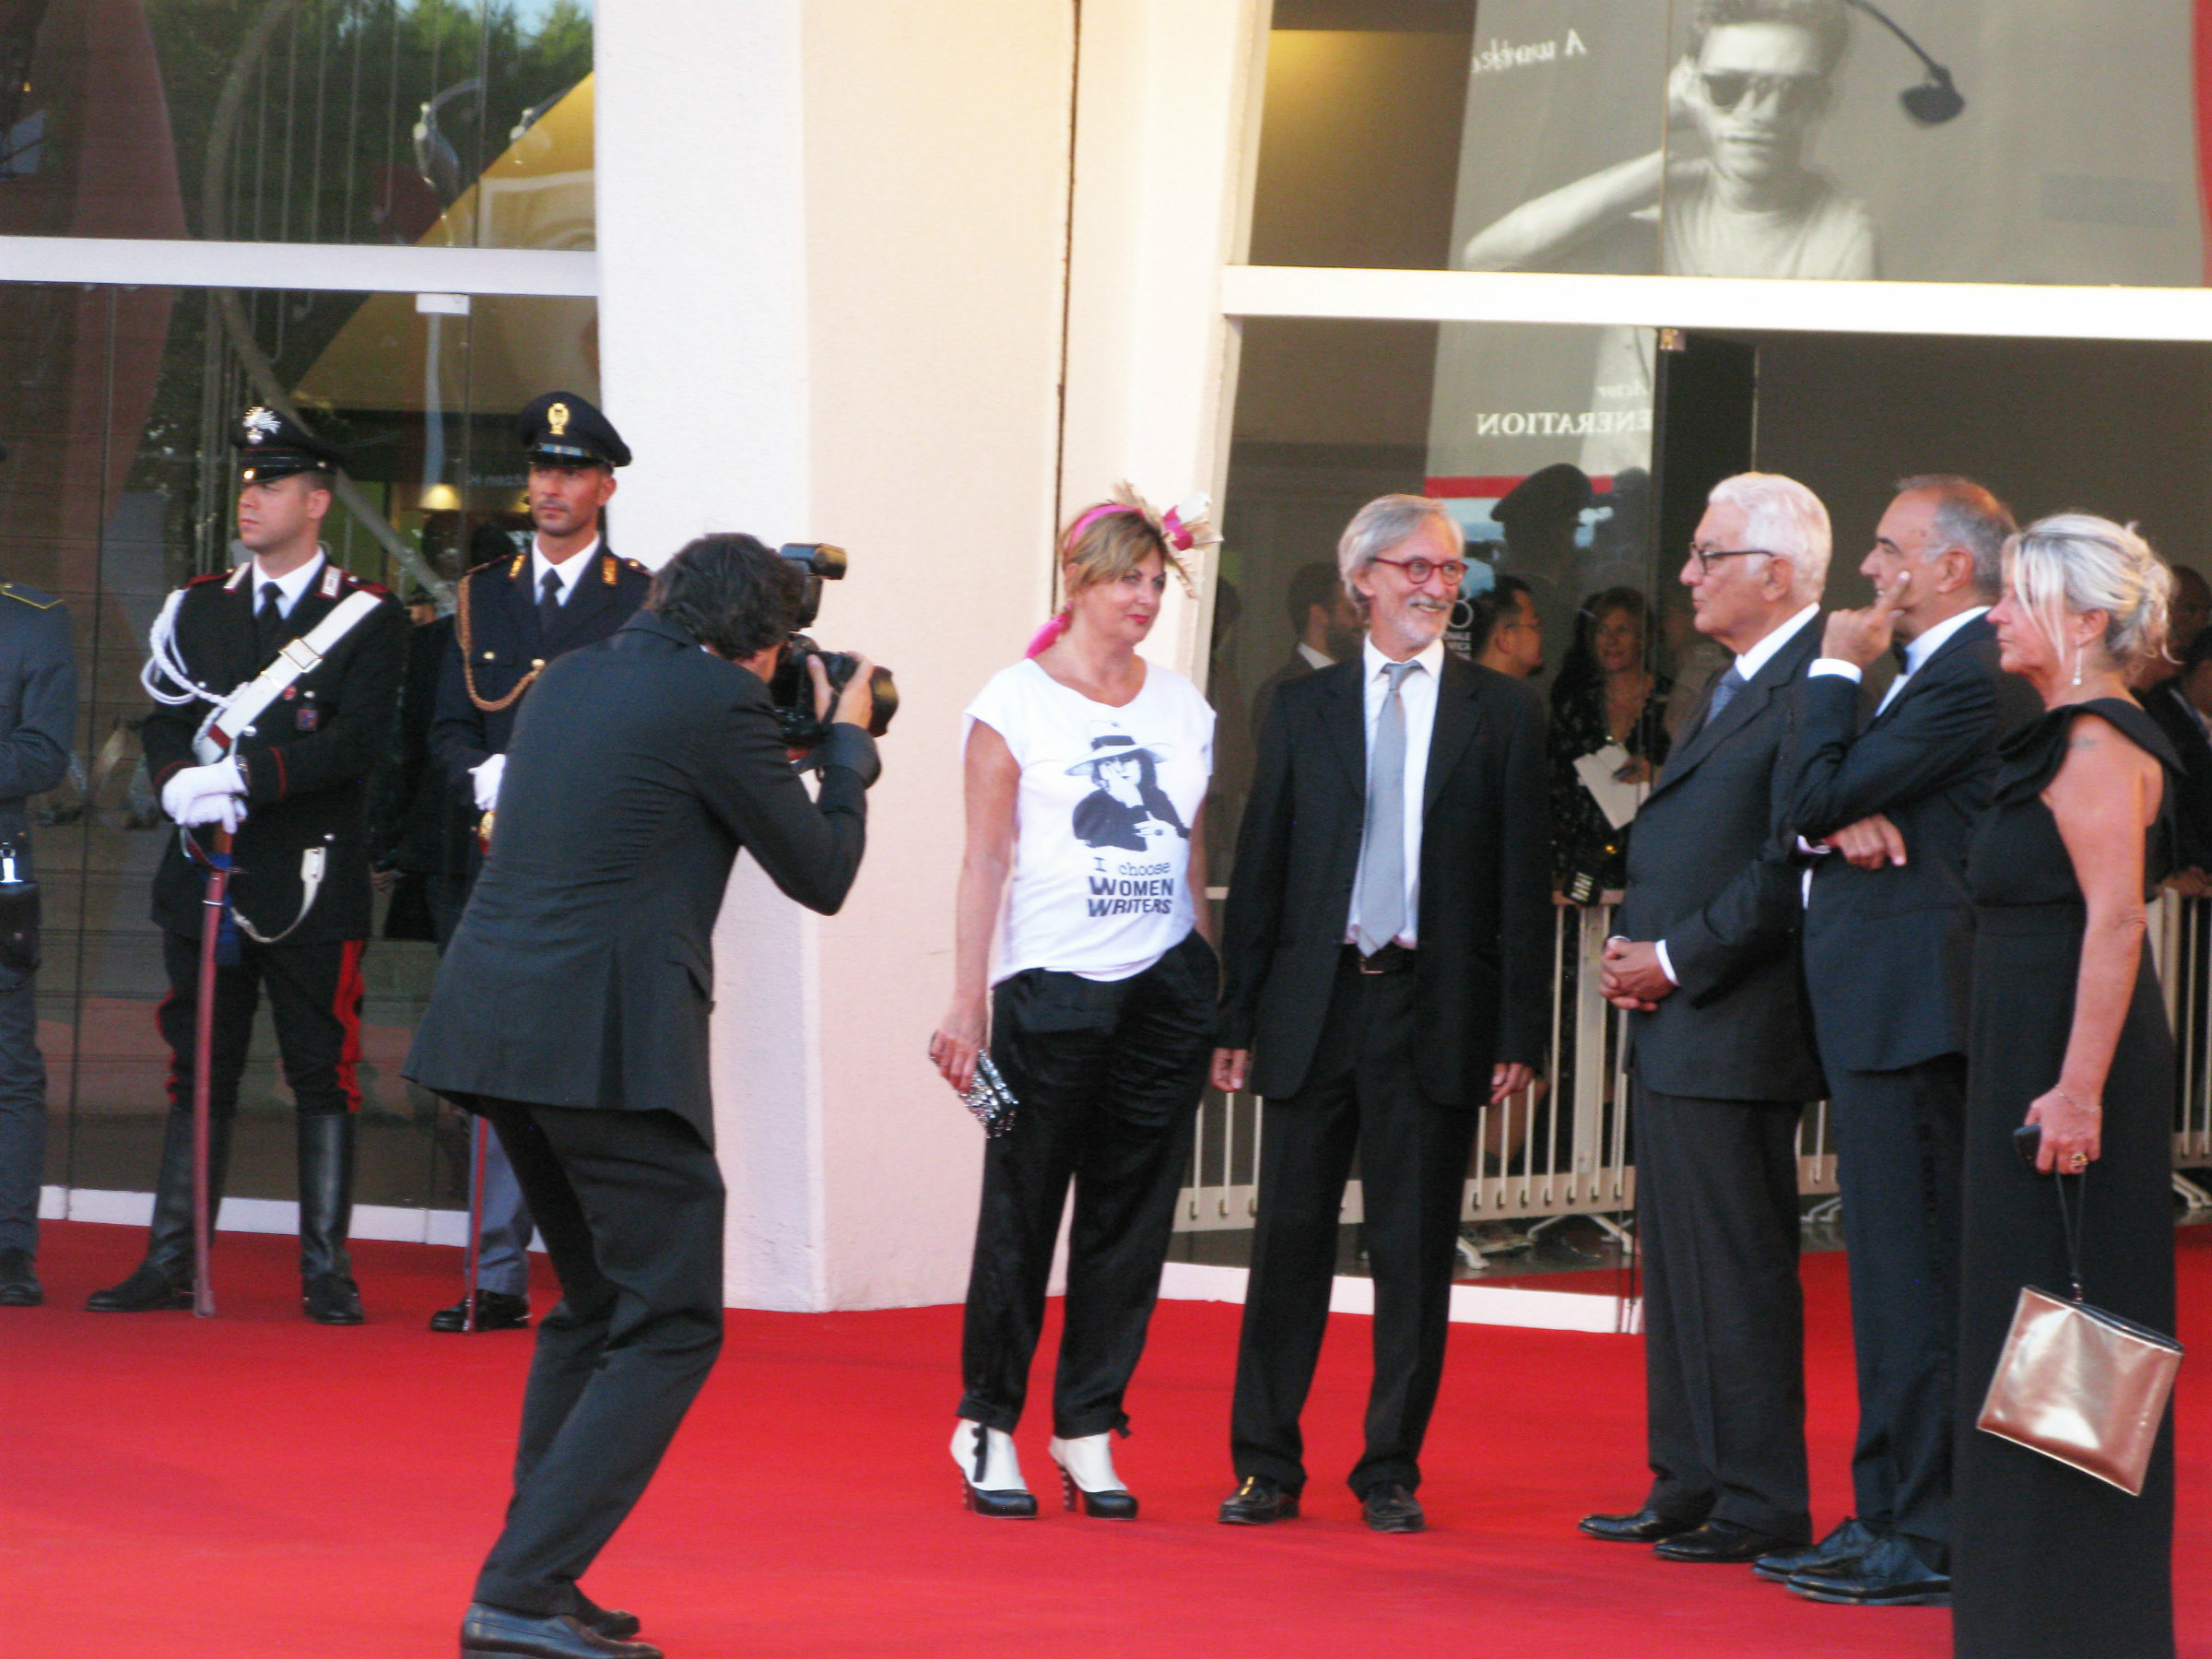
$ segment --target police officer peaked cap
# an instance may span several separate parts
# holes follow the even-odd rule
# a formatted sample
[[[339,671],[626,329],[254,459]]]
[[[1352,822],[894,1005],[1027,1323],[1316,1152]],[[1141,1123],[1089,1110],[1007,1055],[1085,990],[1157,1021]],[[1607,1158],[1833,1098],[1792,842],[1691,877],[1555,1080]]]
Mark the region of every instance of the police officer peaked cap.
[[[613,468],[629,465],[631,453],[609,420],[589,400],[571,392],[552,392],[536,398],[516,415],[516,437],[532,461],[558,465],[596,464]]]
[[[1490,518],[1499,524],[1510,526],[1520,521],[1541,523],[1575,517],[1591,505],[1594,496],[1589,477],[1578,467],[1567,463],[1555,463],[1527,476],[1491,509]]]
[[[259,405],[244,412],[232,441],[243,453],[245,464],[241,475],[245,482],[268,482],[306,471],[335,472],[345,466],[345,454],[279,411]]]

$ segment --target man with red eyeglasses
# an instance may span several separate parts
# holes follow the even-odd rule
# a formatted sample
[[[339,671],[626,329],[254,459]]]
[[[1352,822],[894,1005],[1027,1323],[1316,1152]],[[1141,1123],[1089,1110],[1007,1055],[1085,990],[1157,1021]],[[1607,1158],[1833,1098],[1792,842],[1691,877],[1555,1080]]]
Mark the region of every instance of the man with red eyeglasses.
[[[1441,640],[1465,571],[1463,533],[1438,500],[1388,495],[1359,510],[1339,542],[1339,571],[1367,625],[1359,654],[1278,688],[1261,735],[1257,770],[1241,832],[1223,936],[1225,985],[1212,1078],[1218,1088],[1264,1096],[1254,1237],[1232,1413],[1232,1457],[1240,1486],[1218,1512],[1223,1524],[1259,1524],[1296,1516],[1305,1477],[1300,1420],[1325,1328],[1347,1171],[1357,1151],[1374,1292],[1374,1364],[1363,1455],[1348,1477],[1370,1528],[1393,1534],[1422,1531],[1418,1457],[1441,1378],[1464,1182],[1479,1112],[1528,1086],[1545,1051],[1549,1008],[1549,844],[1541,703],[1527,685],[1448,652]]]

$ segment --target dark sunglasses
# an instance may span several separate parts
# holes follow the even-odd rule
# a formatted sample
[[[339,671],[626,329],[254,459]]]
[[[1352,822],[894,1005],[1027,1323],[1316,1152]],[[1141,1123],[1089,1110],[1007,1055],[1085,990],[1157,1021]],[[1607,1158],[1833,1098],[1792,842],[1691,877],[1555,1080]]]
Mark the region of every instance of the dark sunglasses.
[[[1778,114],[1801,114],[1817,106],[1826,85],[1822,76],[1775,76],[1734,72],[1702,73],[1700,77],[1706,100],[1719,112],[1735,113],[1749,95],[1771,99]]]

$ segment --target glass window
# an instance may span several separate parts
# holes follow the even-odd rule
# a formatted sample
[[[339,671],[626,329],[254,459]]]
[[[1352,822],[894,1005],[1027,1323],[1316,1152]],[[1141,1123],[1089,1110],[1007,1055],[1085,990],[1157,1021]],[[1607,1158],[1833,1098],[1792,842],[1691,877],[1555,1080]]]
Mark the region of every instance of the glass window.
[[[1604,0],[1277,0],[1270,40],[1250,259],[1260,264],[1858,279],[2193,286],[2205,282],[2200,91],[2190,9],[2062,0],[2028,8],[1984,0],[1939,7],[1912,0],[1673,0],[1665,6]]]
[[[39,986],[41,1043],[51,1068],[49,1183],[143,1192],[157,1163],[168,1063],[153,1018],[165,988],[159,937],[148,914],[150,877],[169,835],[139,757],[138,726],[149,705],[138,680],[148,627],[169,588],[231,563],[237,460],[229,438],[246,406],[281,400],[351,458],[324,531],[333,559],[418,602],[405,699],[426,697],[446,634],[433,591],[466,565],[521,547],[524,467],[510,428],[512,409],[555,385],[597,398],[594,302],[562,300],[399,296],[6,284],[0,292],[0,536],[9,576],[65,596],[76,628],[81,708],[71,778],[32,804],[35,853],[45,895],[45,954]],[[391,873],[364,967],[359,1202],[415,1206],[460,1205],[466,1152],[455,1123],[397,1075],[436,966],[422,888],[466,854],[466,823],[452,835],[420,747],[422,706],[403,701],[394,747],[372,786],[371,839]],[[265,1012],[244,1082],[231,1191],[243,1197],[292,1197],[292,1115]]]
[[[112,0],[100,6],[29,4],[0,8],[0,234],[576,249],[594,246],[593,0],[320,0],[276,6],[256,0]]]

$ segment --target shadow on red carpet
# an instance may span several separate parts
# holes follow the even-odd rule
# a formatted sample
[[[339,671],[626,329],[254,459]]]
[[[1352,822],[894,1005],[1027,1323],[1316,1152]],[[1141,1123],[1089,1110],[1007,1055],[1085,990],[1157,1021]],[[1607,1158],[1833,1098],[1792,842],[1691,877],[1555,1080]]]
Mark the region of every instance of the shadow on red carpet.
[[[1370,1535],[1341,1479],[1357,1453],[1369,1321],[1336,1318],[1311,1406],[1307,1518],[1265,1530],[1218,1527],[1236,1307],[1165,1302],[1129,1404],[1137,1433],[1116,1454],[1144,1509],[1135,1524],[1091,1521],[1059,1510],[1040,1409],[1018,1436],[1027,1474],[1047,1507],[1036,1523],[988,1522],[962,1512],[948,1453],[959,1313],[952,1308],[814,1316],[733,1312],[724,1359],[643,1503],[585,1583],[601,1602],[637,1609],[674,1659],[747,1655],[1202,1654],[1217,1659],[1512,1653],[1575,1659],[1826,1659],[1948,1653],[1947,1612],[1818,1607],[1735,1569],[1679,1566],[1573,1533],[1583,1512],[1633,1506],[1642,1496],[1641,1345],[1626,1337],[1457,1325],[1421,1490],[1432,1530],[1418,1538]],[[356,1248],[371,1324],[335,1331],[300,1319],[287,1240],[226,1235],[218,1251],[221,1317],[85,1315],[83,1296],[129,1270],[144,1238],[135,1229],[50,1225],[41,1259],[50,1305],[0,1316],[0,1592],[9,1611],[9,1651],[85,1659],[445,1656],[502,1504],[529,1336],[433,1336],[423,1321],[456,1293],[458,1251],[372,1242]],[[1846,1508],[1853,1391],[1840,1255],[1806,1261],[1816,1518],[1824,1529]],[[2201,1359],[2183,1371],[2180,1615],[2184,1659],[2212,1659],[2212,1388]],[[2212,1342],[2212,1229],[2183,1233],[2183,1341]]]

